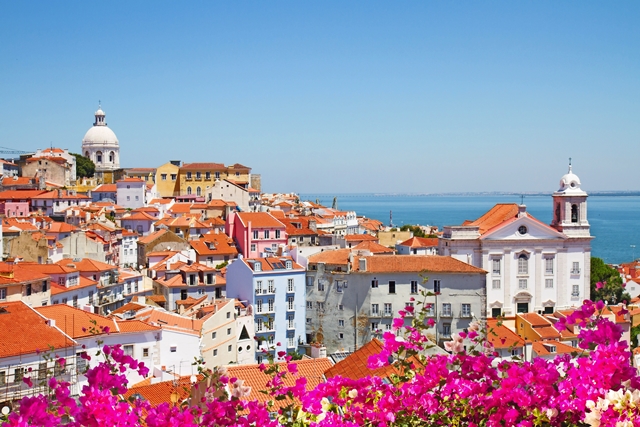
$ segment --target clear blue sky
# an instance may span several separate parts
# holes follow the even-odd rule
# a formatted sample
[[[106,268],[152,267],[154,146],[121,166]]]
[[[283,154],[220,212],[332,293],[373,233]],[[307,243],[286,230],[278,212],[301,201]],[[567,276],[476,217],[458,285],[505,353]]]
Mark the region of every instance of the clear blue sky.
[[[132,1],[26,2],[0,1],[0,146],[28,150],[54,145],[77,152],[100,99],[108,122],[120,140],[122,167],[154,167],[173,159],[246,164],[262,175],[264,191],[341,192],[554,191],[570,156],[586,190],[640,190],[637,166],[640,126],[640,2],[544,1],[465,2],[461,1],[378,2],[308,1],[278,2],[150,2]]]

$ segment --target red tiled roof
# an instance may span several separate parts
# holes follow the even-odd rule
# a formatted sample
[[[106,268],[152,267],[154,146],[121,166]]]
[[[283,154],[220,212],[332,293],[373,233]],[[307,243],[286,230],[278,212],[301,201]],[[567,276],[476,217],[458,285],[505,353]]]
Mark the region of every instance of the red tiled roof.
[[[564,354],[581,351],[580,349],[571,346],[561,342],[554,340],[550,340],[546,341],[538,341],[532,343],[532,348],[535,353],[539,356],[549,355],[554,354]],[[550,352],[544,344],[555,346],[556,350],[554,353]]]
[[[351,252],[351,249],[338,249],[336,250],[329,250],[317,253],[309,256],[308,261],[310,263],[324,263],[330,265],[347,265],[349,262],[349,256]]]
[[[265,212],[243,212],[236,214],[239,220],[247,227],[250,221],[253,229],[260,228],[285,228],[284,224],[278,220],[270,214]]]
[[[54,350],[75,345],[74,341],[54,327],[47,325],[46,319],[41,316],[22,301],[0,303],[0,331],[2,331],[2,338],[0,342],[0,358],[36,353],[38,351],[48,351],[52,346]]]
[[[265,403],[273,398],[261,392],[261,390],[265,390],[267,382],[272,378],[262,371],[257,363],[251,365],[235,365],[227,367],[228,376],[244,380],[244,385],[251,387],[251,391],[245,399],[248,401],[252,401],[256,400],[261,403]],[[290,362],[296,365],[298,370],[297,374],[287,373],[283,380],[284,386],[293,386],[298,378],[307,378],[306,390],[310,391],[323,382],[322,375],[331,365],[331,361],[326,358],[317,358],[315,359],[306,359]],[[275,408],[279,408],[285,405],[287,401],[275,401]],[[281,368],[286,369],[285,364],[280,364]]]
[[[68,266],[71,264],[80,272],[101,272],[110,271],[118,268],[115,266],[111,265],[95,260],[87,258],[84,258],[79,261],[75,261],[69,258],[60,260],[56,264]]]
[[[429,238],[413,237],[399,244],[401,246],[407,246],[411,248],[415,248],[438,247],[438,238]]]
[[[478,226],[480,234],[483,234],[490,229],[504,222],[517,216],[519,211],[517,203],[508,203],[506,204],[497,204],[487,212],[474,221],[467,221],[462,225]]]
[[[383,348],[383,343],[375,337],[374,339],[365,344],[356,351],[330,368],[326,370],[324,374],[327,378],[331,378],[338,376],[356,380],[371,376],[386,378],[393,374],[399,374],[400,372],[397,368],[391,365],[383,367],[373,370],[368,368],[368,361],[370,356],[376,355],[380,354]]]
[[[394,250],[384,246],[374,241],[363,241],[358,244],[351,249],[356,250],[366,250],[374,254],[392,254],[396,252]]]
[[[376,255],[374,256],[359,257],[359,259],[366,259],[366,272],[420,272],[425,270],[430,272],[449,273],[486,274],[486,271],[463,262],[448,256],[428,255],[414,255],[410,256],[394,255]],[[356,267],[360,268],[357,262]]]
[[[186,163],[179,169],[184,170],[194,170],[198,169],[203,170],[221,170],[226,169],[225,165],[221,163],[201,163],[195,162],[197,163]]]
[[[523,338],[522,338],[513,331],[496,319],[487,319],[488,341],[492,343],[494,348],[499,349],[506,349],[511,348],[522,347],[526,344]]]
[[[345,241],[348,242],[353,242],[372,241],[379,241],[379,238],[370,234],[350,234],[345,236]]]
[[[104,192],[115,193],[117,192],[117,188],[116,184],[101,184],[92,191],[95,192]]]

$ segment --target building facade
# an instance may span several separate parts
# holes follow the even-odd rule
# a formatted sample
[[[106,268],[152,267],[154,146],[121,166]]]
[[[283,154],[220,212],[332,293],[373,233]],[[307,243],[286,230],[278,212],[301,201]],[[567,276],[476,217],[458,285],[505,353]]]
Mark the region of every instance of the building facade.
[[[542,223],[529,214],[524,205],[510,204],[498,204],[477,220],[458,226],[447,226],[439,243],[439,253],[451,256],[487,271],[487,308],[491,316],[505,315],[509,316],[529,312],[549,313],[580,305],[583,300],[590,297],[590,279],[591,237],[587,217],[587,193],[580,189],[581,182],[569,166],[569,172],[561,178],[559,190],[553,193],[553,221],[550,226]]]

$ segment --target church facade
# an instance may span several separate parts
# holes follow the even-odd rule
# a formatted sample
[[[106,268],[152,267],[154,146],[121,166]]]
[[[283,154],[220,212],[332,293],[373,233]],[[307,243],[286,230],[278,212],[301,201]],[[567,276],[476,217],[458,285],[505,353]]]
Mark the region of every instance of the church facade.
[[[581,305],[582,301],[590,297],[590,279],[591,237],[587,215],[587,193],[582,190],[580,180],[569,165],[569,171],[561,178],[560,187],[553,195],[553,220],[551,225],[544,224],[529,214],[524,205],[510,204],[498,204],[475,221],[468,221],[458,226],[446,226],[439,242],[439,254],[451,256],[487,271],[486,281],[487,295],[487,313],[489,317],[512,316],[519,312],[530,312],[547,313]]]
[[[94,113],[95,119],[93,125],[86,133],[82,141],[82,152],[84,156],[92,160],[96,167],[95,175],[100,183],[114,183],[122,174],[120,167],[120,163],[119,142],[115,134],[107,125],[105,120],[106,115],[99,105],[99,109]]]

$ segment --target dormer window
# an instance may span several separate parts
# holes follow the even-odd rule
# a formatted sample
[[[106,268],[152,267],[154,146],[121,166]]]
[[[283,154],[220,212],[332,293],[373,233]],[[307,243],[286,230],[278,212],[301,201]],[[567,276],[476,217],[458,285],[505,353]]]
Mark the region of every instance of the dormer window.
[[[286,269],[292,269],[292,261],[288,260],[287,260],[285,264],[286,264]]]
[[[254,262],[253,266],[254,271],[261,271],[261,263],[259,262]]]

